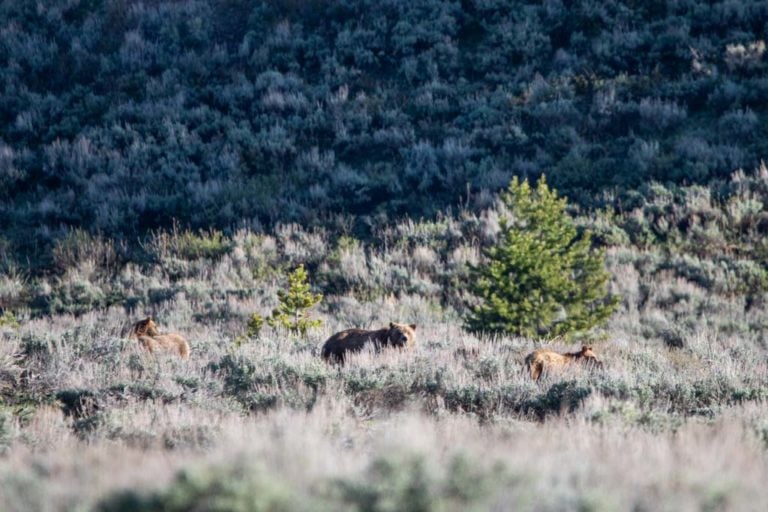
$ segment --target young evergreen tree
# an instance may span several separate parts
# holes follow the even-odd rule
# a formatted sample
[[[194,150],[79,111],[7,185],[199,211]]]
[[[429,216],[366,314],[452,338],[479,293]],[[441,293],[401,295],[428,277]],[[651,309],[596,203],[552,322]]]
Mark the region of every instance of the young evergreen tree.
[[[502,333],[526,336],[554,336],[583,331],[604,323],[615,309],[618,300],[607,293],[608,272],[604,269],[604,251],[591,248],[591,234],[586,232],[579,234],[574,222],[565,211],[567,199],[558,197],[556,190],[550,189],[542,175],[534,190],[527,181],[520,182],[516,177],[501,197],[511,213],[511,217],[502,219],[500,236],[496,245],[484,250],[485,262],[470,268],[470,288],[480,302],[472,308],[465,325],[472,331]]]
[[[279,326],[287,329],[292,332],[304,335],[311,328],[319,327],[323,321],[319,319],[313,319],[309,317],[309,310],[322,300],[322,294],[312,294],[307,280],[308,276],[303,264],[297,267],[295,271],[288,275],[288,291],[278,290],[279,304],[267,321],[270,326],[274,328]]]

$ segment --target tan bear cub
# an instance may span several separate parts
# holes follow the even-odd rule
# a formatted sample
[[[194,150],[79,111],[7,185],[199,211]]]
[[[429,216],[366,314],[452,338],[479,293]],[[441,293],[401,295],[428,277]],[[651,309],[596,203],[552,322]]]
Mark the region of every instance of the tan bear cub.
[[[389,327],[377,330],[349,329],[336,333],[327,340],[322,347],[321,356],[325,359],[344,363],[346,352],[359,352],[368,344],[377,352],[386,347],[403,348],[411,348],[415,342],[415,324],[405,325],[407,324],[390,323]]]
[[[539,349],[528,355],[525,359],[525,364],[531,375],[534,380],[539,380],[543,372],[561,368],[575,363],[579,363],[602,368],[602,363],[593,352],[591,345],[583,345],[580,351],[576,352],[561,354],[548,349]]]
[[[137,339],[142,347],[151,353],[155,353],[158,349],[161,350],[175,352],[183,359],[188,359],[190,350],[188,342],[179,333],[160,333],[154,321],[150,317],[135,323],[130,330],[129,336]]]

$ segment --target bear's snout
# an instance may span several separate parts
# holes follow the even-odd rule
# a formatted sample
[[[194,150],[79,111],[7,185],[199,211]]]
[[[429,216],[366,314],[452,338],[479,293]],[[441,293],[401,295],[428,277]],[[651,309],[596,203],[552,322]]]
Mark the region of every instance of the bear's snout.
[[[398,347],[402,347],[406,345],[408,340],[406,335],[401,334],[397,334],[395,335],[390,337],[390,341],[393,345]]]

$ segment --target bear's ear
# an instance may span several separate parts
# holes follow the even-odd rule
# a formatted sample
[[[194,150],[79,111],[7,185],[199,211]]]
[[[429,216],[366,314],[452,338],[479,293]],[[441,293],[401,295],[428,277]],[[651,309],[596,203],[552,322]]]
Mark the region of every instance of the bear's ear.
[[[392,322],[390,322],[389,327],[391,329],[395,329],[395,324]]]
[[[417,326],[416,324],[410,324],[409,327],[413,330],[415,331]]]

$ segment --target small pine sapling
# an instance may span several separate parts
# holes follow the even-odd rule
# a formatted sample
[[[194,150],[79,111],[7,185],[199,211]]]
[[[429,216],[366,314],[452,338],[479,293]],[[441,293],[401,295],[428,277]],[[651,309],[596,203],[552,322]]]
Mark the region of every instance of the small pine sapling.
[[[543,336],[550,337],[586,331],[605,322],[617,307],[617,298],[609,295],[607,288],[609,275],[604,266],[604,251],[592,247],[591,235],[588,231],[580,234],[574,222],[566,212],[567,199],[558,197],[557,192],[549,188],[543,175],[534,189],[527,180],[522,182],[515,178],[501,197],[511,216],[502,219],[500,235],[497,244],[484,250],[484,263],[470,267],[470,290],[478,300],[470,306],[471,311],[466,321],[468,329],[475,332],[501,333],[532,337]]]
[[[282,290],[278,291],[279,304],[266,321],[273,328],[280,327],[304,336],[309,329],[319,327],[323,320],[310,318],[309,310],[321,302],[322,294],[313,294],[309,285],[307,272],[302,264],[297,267],[295,271],[288,275],[288,291]]]

